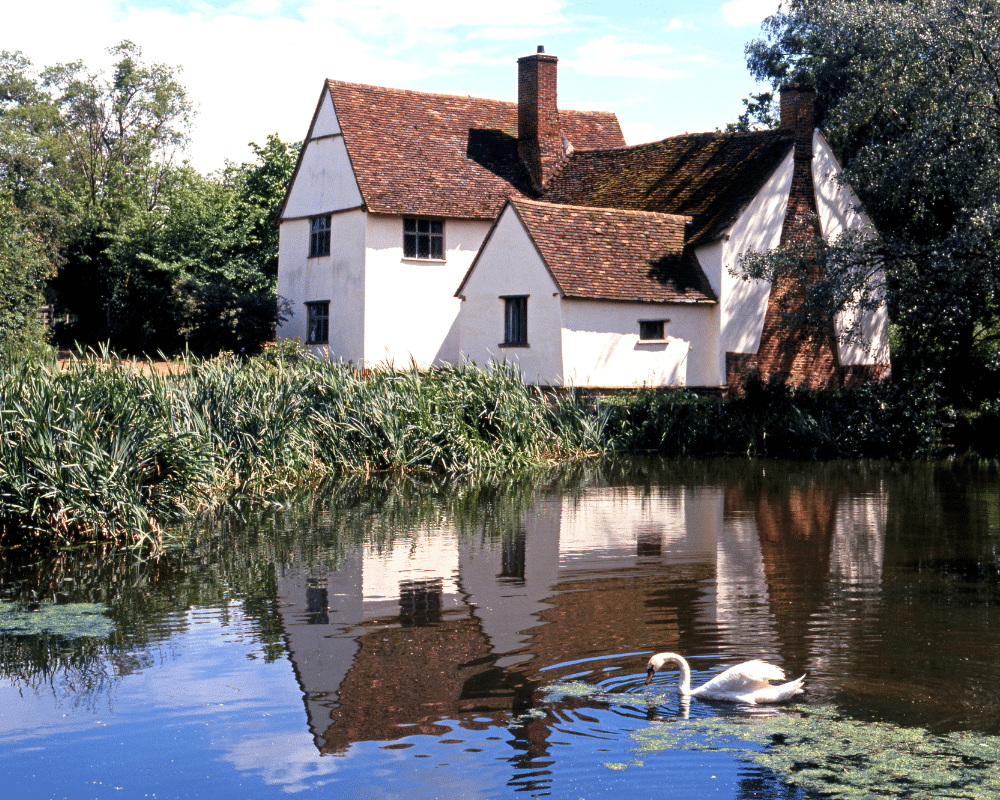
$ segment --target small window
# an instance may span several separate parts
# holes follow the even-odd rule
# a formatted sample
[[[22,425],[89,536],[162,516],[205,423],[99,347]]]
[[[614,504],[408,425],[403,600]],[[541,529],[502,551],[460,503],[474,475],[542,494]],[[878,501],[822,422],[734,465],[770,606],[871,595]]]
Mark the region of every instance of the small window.
[[[313,257],[328,256],[330,253],[331,237],[331,216],[325,216],[312,219],[311,225],[309,257]]]
[[[305,304],[307,309],[307,344],[327,344],[329,337],[329,300],[320,302],[309,302]]]
[[[410,218],[404,218],[403,253],[405,258],[436,260],[444,260],[443,221],[437,220]]]
[[[503,298],[505,306],[505,325],[503,346],[528,346],[527,323],[527,302],[528,296],[510,296]]]
[[[661,319],[659,320],[639,320],[639,337],[640,341],[661,341],[665,339],[665,324],[670,321]]]

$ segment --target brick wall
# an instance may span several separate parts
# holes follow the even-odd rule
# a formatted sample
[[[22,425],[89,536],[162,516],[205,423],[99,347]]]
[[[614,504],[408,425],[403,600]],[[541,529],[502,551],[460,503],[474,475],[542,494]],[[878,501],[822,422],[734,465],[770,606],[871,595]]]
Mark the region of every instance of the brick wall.
[[[557,101],[557,57],[542,53],[518,59],[518,150],[522,161],[529,173],[534,189],[539,192],[566,159],[559,120]]]
[[[835,389],[869,380],[886,380],[889,376],[889,367],[844,367],[839,362],[837,341],[832,317],[821,325],[806,326],[797,321],[803,300],[803,291],[793,280],[773,285],[768,301],[759,349],[756,355],[727,353],[727,386],[736,390],[752,372],[757,372],[765,382],[778,381],[814,389]],[[812,147],[815,93],[808,87],[793,85],[782,88],[780,102],[782,128],[793,131],[795,145],[793,177],[781,235],[781,245],[804,244],[821,236],[816,218],[817,212],[812,175]]]

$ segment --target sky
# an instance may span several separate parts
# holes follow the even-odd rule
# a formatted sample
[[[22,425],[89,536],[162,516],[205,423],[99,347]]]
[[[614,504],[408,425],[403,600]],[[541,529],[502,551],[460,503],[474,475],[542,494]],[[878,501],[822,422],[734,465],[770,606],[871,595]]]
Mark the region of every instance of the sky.
[[[38,68],[80,59],[93,71],[112,63],[106,49],[127,38],[141,47],[145,60],[175,67],[197,110],[188,157],[204,173],[222,167],[226,160],[253,161],[249,142],[263,143],[271,132],[290,142],[304,138],[324,80],[330,78],[412,90],[517,101],[517,58],[534,53],[539,45],[558,58],[558,104],[565,109],[615,111],[629,145],[680,133],[715,130],[736,119],[743,108],[741,100],[757,87],[745,68],[744,45],[759,35],[762,20],[777,9],[779,0],[659,0],[505,0],[487,3],[471,0],[63,0],[4,1],[0,50],[21,51]]]

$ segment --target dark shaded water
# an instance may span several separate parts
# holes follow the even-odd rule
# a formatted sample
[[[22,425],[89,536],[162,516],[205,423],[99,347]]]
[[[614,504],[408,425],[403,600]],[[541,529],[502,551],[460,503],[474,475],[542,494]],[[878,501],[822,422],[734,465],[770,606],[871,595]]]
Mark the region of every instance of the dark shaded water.
[[[18,551],[0,553],[0,796],[21,798],[353,796],[450,798],[515,796],[785,798],[807,794],[737,754],[699,747],[663,749],[637,757],[637,736],[655,722],[749,716],[754,710],[694,702],[681,707],[667,672],[645,688],[644,664],[653,651],[672,650],[690,657],[695,684],[738,661],[764,657],[794,675],[808,673],[807,692],[794,714],[830,705],[848,717],[945,732],[1000,733],[1000,476],[994,466],[969,464],[811,464],[635,461],[620,465],[577,465],[540,479],[484,488],[411,481],[338,486],[285,512],[224,523],[193,533],[189,547],[142,563],[117,554],[72,554],[25,563]],[[544,688],[567,681],[592,685],[607,695],[548,696]]]

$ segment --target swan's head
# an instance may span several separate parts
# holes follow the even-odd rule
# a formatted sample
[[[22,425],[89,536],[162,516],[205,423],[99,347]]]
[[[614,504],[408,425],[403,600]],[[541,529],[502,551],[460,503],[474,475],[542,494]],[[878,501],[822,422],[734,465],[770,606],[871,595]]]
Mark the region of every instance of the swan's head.
[[[650,684],[655,673],[663,668],[667,663],[673,663],[680,666],[684,663],[681,657],[672,653],[658,653],[649,659],[646,670],[647,674],[645,685]]]

